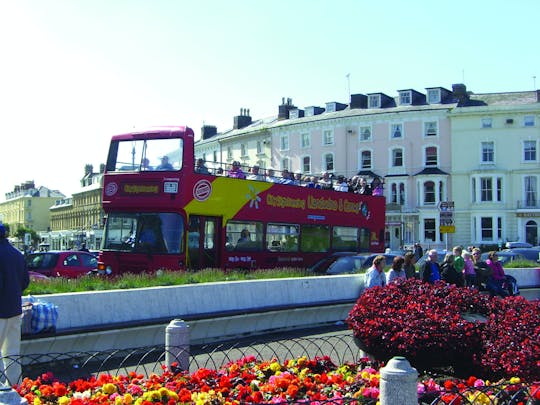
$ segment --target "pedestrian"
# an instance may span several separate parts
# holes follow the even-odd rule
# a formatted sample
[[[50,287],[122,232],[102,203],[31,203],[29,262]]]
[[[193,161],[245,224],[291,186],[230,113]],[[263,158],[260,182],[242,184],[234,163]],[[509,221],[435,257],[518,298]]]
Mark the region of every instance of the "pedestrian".
[[[367,271],[365,275],[365,288],[368,288],[378,286],[384,287],[386,284],[386,278],[384,268],[386,264],[386,260],[385,256],[381,255],[377,255],[373,260],[372,265]]]
[[[464,265],[463,272],[465,280],[465,286],[472,288],[478,288],[475,269],[474,268],[474,264],[471,257],[472,257],[471,252],[467,251],[463,251],[462,256],[464,260]]]
[[[414,253],[409,251],[405,253],[404,258],[403,268],[404,268],[407,280],[408,279],[412,278],[419,279],[418,274],[416,270],[416,265],[415,267],[416,260],[414,254]]]
[[[455,266],[455,256],[451,253],[447,253],[441,266],[441,278],[449,284],[453,284],[459,287],[464,287],[464,281],[462,272],[457,270]]]
[[[0,344],[2,360],[0,363],[0,372],[7,380],[2,382],[12,385],[19,383],[21,375],[21,365],[18,357],[20,352],[22,303],[21,298],[22,292],[29,286],[29,275],[24,258],[21,252],[12,246],[7,237],[7,231],[4,225],[0,223]]]
[[[418,242],[414,244],[414,255],[417,262],[423,255],[423,249],[419,242]]]
[[[406,275],[405,271],[403,267],[404,263],[404,258],[401,256],[396,256],[393,260],[390,271],[388,272],[386,281],[388,285],[389,284],[393,281],[400,278],[402,279],[406,279]]]
[[[428,257],[422,266],[421,271],[422,280],[432,284],[436,281],[441,280],[441,271],[440,267],[438,263],[438,255],[437,250],[433,249],[428,251]]]

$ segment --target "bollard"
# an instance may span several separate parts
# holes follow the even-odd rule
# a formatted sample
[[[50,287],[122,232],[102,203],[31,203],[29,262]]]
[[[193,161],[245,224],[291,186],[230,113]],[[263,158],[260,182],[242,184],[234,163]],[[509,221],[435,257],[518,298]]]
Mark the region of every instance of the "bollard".
[[[180,369],[185,370],[189,370],[189,360],[190,356],[189,347],[190,342],[189,331],[189,327],[182,319],[173,319],[166,328],[165,339],[165,360],[167,367],[171,367],[172,363],[177,362]]]
[[[27,405],[28,403],[26,399],[21,397],[15,390],[8,386],[3,386],[0,382],[0,405]]]
[[[405,357],[397,356],[391,359],[385,367],[381,368],[380,373],[380,405],[414,405],[418,404],[417,384],[418,373],[416,369],[412,367]]]

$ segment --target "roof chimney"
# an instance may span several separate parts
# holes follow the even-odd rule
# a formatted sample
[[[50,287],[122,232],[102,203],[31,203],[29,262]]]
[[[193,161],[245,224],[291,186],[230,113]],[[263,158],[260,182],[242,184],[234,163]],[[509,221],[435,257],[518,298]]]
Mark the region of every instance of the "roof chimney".
[[[252,124],[252,119],[250,115],[249,114],[249,109],[241,108],[240,111],[240,115],[234,117],[234,122],[233,129],[241,129],[248,126]]]
[[[292,99],[290,98],[284,99],[286,98],[282,98],[282,104],[279,106],[278,111],[278,120],[284,120],[289,118],[289,111],[298,108],[292,104]]]
[[[217,127],[212,125],[203,125],[201,129],[201,136],[203,140],[208,139],[217,134]]]
[[[459,105],[457,106],[466,104],[466,103],[469,99],[469,94],[467,93],[466,86],[465,84],[453,84],[452,87],[454,97],[457,101]]]

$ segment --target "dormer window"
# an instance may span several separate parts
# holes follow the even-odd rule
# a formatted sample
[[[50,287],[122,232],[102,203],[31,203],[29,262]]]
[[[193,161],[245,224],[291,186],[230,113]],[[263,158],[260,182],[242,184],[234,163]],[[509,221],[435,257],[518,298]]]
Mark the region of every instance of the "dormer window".
[[[441,90],[439,89],[428,89],[427,92],[427,100],[429,104],[437,104],[441,102]]]
[[[409,91],[400,91],[399,94],[399,101],[400,105],[411,105],[412,101],[412,96],[411,91],[407,90]]]
[[[376,94],[372,95],[369,95],[368,98],[368,108],[380,108],[381,104],[381,99],[380,94]]]

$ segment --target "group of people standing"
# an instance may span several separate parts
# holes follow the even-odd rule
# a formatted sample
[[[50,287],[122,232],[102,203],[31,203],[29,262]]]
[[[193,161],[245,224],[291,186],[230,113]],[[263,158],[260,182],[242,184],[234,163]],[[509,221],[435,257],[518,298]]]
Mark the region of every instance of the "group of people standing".
[[[333,190],[343,192],[351,192],[366,195],[383,196],[383,180],[377,176],[368,184],[367,178],[356,175],[349,179],[342,175],[334,175],[328,172],[323,172],[321,176],[308,175],[304,175],[300,172],[293,173],[286,169],[282,170],[278,175],[276,170],[272,168],[267,168],[266,171],[262,170],[259,165],[253,165],[246,173],[239,161],[233,161],[229,169],[225,171],[220,167],[215,170],[215,175],[243,179],[263,181],[274,183],[296,185],[312,188]],[[212,174],[206,165],[204,159],[200,158],[196,160],[195,168],[195,172],[202,174]]]
[[[397,256],[393,260],[390,270],[385,275],[386,258],[382,255],[375,257],[373,264],[366,273],[365,282],[366,288],[377,286],[383,286],[397,279],[417,278],[429,283],[433,283],[439,280],[461,287],[468,287],[486,291],[492,296],[498,296],[505,297],[513,294],[516,288],[509,288],[512,280],[505,274],[502,264],[498,261],[498,255],[496,251],[489,252],[487,261],[481,260],[481,250],[473,247],[472,251],[465,250],[460,246],[455,246],[451,253],[446,254],[442,263],[439,263],[437,250],[433,249],[429,250],[427,259],[417,271],[415,264],[417,260],[413,252],[408,252],[403,256]]]

